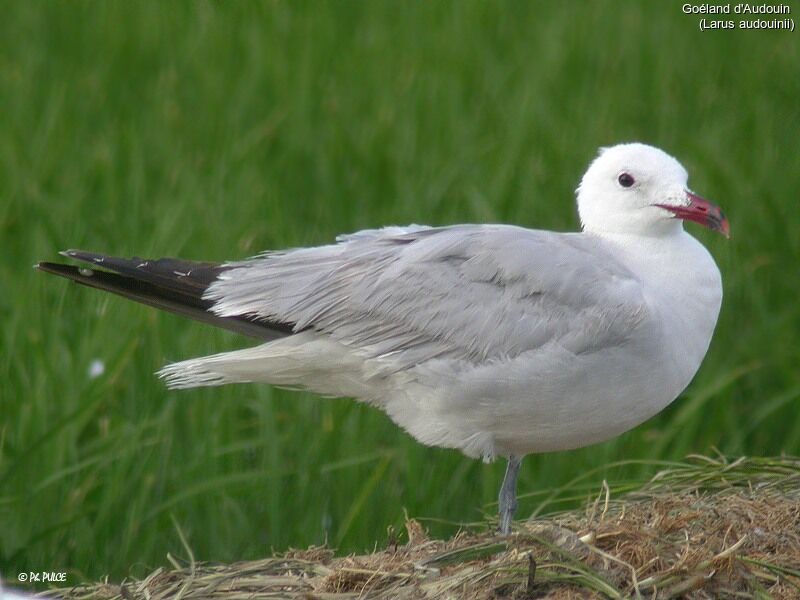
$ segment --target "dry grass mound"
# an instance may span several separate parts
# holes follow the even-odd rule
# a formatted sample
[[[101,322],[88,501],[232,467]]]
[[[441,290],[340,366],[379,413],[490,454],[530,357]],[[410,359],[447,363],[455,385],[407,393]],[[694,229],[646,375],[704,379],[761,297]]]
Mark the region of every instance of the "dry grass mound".
[[[274,598],[337,600],[348,598],[411,599],[465,598],[470,599],[665,598],[800,598],[800,458],[741,458],[734,461],[691,456],[686,462],[670,465],[637,490],[619,496],[605,484],[598,497],[579,511],[567,511],[516,524],[515,534],[506,540],[491,533],[462,532],[447,541],[429,539],[417,521],[407,521],[408,543],[361,556],[335,557],[330,549],[316,548],[261,560],[224,565],[173,562],[174,570],[159,569],[142,580],[127,581],[120,585],[107,582],[48,592],[52,596],[71,599],[211,599],[228,600]]]

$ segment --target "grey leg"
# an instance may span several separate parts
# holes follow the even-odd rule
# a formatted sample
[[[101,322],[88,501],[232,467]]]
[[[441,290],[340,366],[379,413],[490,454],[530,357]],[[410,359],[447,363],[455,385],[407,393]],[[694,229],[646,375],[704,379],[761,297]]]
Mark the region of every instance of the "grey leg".
[[[499,494],[499,527],[498,532],[504,536],[510,535],[511,531],[511,523],[517,507],[516,492],[516,483],[522,458],[512,455],[508,457],[508,463],[504,478]]]

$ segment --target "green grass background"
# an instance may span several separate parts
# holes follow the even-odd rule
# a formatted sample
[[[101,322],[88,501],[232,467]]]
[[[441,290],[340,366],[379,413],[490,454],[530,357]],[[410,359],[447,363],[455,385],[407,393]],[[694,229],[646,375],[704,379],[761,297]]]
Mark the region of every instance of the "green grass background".
[[[698,31],[698,17],[681,13],[681,2],[610,1],[580,2],[3,2],[0,6],[0,563],[0,572],[13,581],[19,571],[68,571],[68,583],[110,574],[114,578],[166,563],[167,552],[185,558],[179,529],[199,560],[231,561],[327,541],[344,553],[386,543],[388,526],[401,527],[405,509],[441,536],[491,513],[504,465],[486,466],[452,451],[421,447],[373,408],[255,385],[181,392],[168,392],[151,374],[165,362],[250,344],[245,340],[33,272],[30,265],[70,246],[116,253],[218,260],[246,257],[264,249],[324,243],[339,233],[388,224],[502,222],[559,230],[575,229],[574,188],[598,146],[637,139],[677,155],[690,171],[693,189],[723,205],[733,225],[731,241],[688,225],[711,249],[723,273],[726,297],[710,353],[693,384],[674,405],[646,424],[610,442],[577,451],[531,457],[522,465],[521,493],[567,486],[572,497],[585,498],[603,480],[655,473],[654,465],[599,468],[618,459],[676,459],[693,452],[768,454],[800,452],[800,306],[800,149],[800,34],[781,31]],[[542,496],[522,498],[521,517],[538,508]],[[95,358],[105,362],[105,374],[90,380],[87,370]]]

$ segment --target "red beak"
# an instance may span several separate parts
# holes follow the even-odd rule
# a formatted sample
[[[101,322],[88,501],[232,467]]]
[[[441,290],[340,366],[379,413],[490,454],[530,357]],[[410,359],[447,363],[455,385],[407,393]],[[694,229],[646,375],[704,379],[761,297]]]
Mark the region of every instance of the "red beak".
[[[728,220],[718,206],[699,196],[687,190],[686,191],[687,197],[689,201],[688,205],[680,206],[661,204],[656,205],[660,207],[672,212],[676,217],[698,223],[712,230],[719,232],[727,238],[730,238],[730,229]]]

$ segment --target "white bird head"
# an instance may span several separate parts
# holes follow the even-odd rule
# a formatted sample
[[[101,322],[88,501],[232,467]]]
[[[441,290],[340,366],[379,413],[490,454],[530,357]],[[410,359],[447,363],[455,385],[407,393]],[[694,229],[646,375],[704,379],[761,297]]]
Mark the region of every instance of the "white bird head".
[[[660,149],[640,143],[628,143],[602,149],[585,174],[577,191],[578,212],[584,230],[601,234],[623,233],[658,236],[668,235],[682,229],[682,220],[691,220],[729,237],[729,223],[720,208],[690,191],[687,186],[688,173],[677,160]]]

